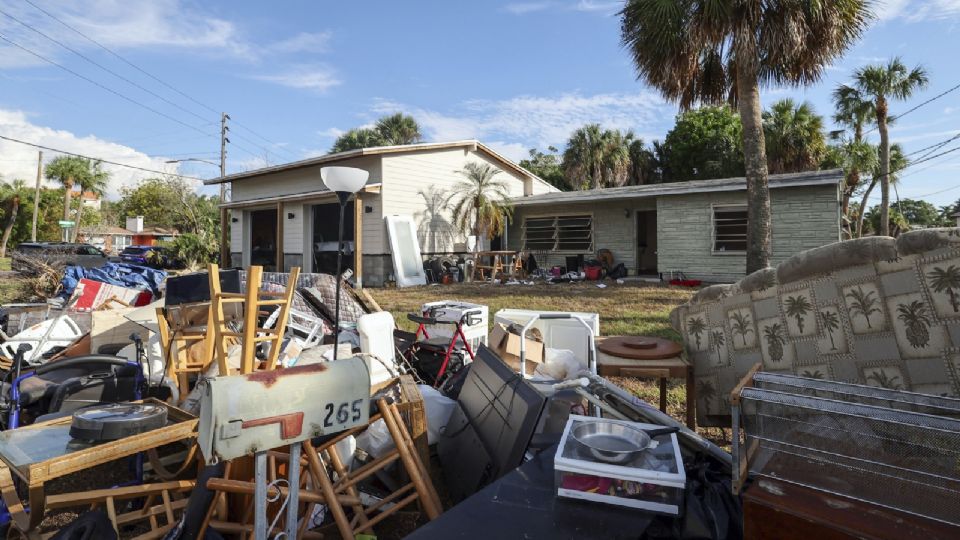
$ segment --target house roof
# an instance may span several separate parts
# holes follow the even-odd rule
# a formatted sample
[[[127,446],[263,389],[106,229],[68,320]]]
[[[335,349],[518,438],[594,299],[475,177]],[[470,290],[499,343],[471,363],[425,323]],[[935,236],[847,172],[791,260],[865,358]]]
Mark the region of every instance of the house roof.
[[[180,233],[174,229],[169,229],[158,227],[145,227],[141,232],[137,233],[131,233],[140,236],[160,236],[177,235]]]
[[[81,234],[88,235],[134,235],[133,231],[117,226],[101,225],[96,225],[94,226],[85,227],[81,230]]]
[[[547,182],[477,140],[461,140],[459,141],[415,144],[364,148],[329,154],[288,163],[233,174],[204,180],[205,186],[257,177],[269,174],[323,164],[329,164],[357,157],[407,153],[447,149],[452,148],[465,148],[484,153],[504,167],[521,175],[550,186]]]
[[[950,217],[956,218],[960,218],[960,210],[959,210],[950,215],[952,216]]]
[[[746,190],[746,177],[736,177],[732,178],[690,181],[596,189],[592,190],[557,192],[516,198],[512,199],[515,206],[526,206],[552,204],[590,202],[700,193],[713,192]],[[769,176],[769,188],[779,188],[818,185],[836,185],[845,178],[841,169],[774,175]]]

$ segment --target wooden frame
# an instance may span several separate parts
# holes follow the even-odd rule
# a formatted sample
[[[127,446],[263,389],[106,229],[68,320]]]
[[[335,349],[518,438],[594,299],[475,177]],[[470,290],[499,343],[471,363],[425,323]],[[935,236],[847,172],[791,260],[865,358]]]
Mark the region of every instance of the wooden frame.
[[[44,487],[46,482],[74,473],[181,440],[196,437],[198,419],[185,411],[151,398],[137,403],[164,405],[168,411],[168,418],[173,424],[130,437],[108,442],[65,455],[17,468],[11,465],[0,455],[0,493],[10,513],[13,524],[28,537],[37,537],[35,530],[42,521],[47,508]],[[42,429],[53,426],[69,425],[72,421],[71,415],[19,428],[11,433]],[[28,513],[17,492],[14,477],[26,484],[30,509]]]

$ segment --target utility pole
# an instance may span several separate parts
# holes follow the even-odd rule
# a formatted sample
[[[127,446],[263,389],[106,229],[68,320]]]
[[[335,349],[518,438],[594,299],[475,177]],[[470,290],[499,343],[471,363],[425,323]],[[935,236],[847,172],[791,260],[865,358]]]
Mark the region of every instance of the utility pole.
[[[226,146],[229,141],[227,137],[228,128],[227,121],[230,117],[224,111],[221,115],[221,138],[220,161],[220,200],[221,208],[220,215],[221,225],[220,238],[221,266],[226,268],[231,266],[228,228],[230,224],[228,217],[229,211],[223,206],[226,202],[226,185],[222,180],[226,175],[226,158],[227,148]]]
[[[34,203],[32,223],[31,242],[36,242],[37,238],[37,229],[39,206],[40,195],[43,164],[43,151],[38,151],[38,164],[36,182]]]

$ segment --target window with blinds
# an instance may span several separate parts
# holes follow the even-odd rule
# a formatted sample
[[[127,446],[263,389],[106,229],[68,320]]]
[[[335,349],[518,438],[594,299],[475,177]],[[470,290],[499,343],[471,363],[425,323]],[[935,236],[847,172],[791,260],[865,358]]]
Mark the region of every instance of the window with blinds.
[[[713,207],[713,252],[745,252],[747,240],[747,207]]]
[[[579,215],[577,216],[568,216],[525,218],[524,223],[524,249],[534,251],[562,251],[593,252],[593,242],[592,215]]]

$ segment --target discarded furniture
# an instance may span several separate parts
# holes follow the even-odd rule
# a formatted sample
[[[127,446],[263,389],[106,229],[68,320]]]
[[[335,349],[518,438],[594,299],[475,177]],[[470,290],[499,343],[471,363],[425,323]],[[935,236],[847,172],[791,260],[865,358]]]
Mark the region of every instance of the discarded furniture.
[[[681,346],[674,341],[662,338],[645,336],[609,336],[596,338],[598,373],[606,377],[614,376],[644,378],[656,378],[659,382],[659,404],[661,412],[666,412],[667,400],[667,378],[684,379],[686,387],[686,423],[691,429],[695,428],[695,408],[696,404],[693,366],[683,358]]]
[[[502,274],[510,274],[512,277],[516,272],[516,261],[520,260],[520,255],[518,251],[500,250],[496,251],[479,251],[474,254],[478,262],[474,267],[475,277],[482,281],[487,279],[487,274],[489,274],[489,279],[493,280]],[[480,264],[480,260],[485,259],[490,259],[490,264]],[[519,270],[522,270],[522,262]]]
[[[481,345],[488,345],[489,311],[489,306],[453,300],[442,300],[422,304],[421,313],[425,316],[448,322],[459,321],[469,314],[473,324],[465,324],[462,328],[463,334],[470,346],[475,351]],[[425,329],[431,337],[445,337],[452,338],[455,330],[446,324],[426,325]]]
[[[476,357],[463,331],[464,326],[474,326],[478,317],[471,311],[454,320],[443,320],[429,316],[407,314],[408,320],[418,324],[414,337],[413,346],[406,351],[408,362],[414,366],[420,376],[435,387],[439,387],[460,370],[470,361]],[[431,338],[426,327],[445,325],[453,328],[447,332],[448,336],[443,335]]]
[[[12,337],[3,335],[4,340],[0,345],[0,354],[12,359],[21,344],[27,344],[32,347],[25,357],[25,361],[31,365],[38,365],[46,361],[45,355],[59,349],[66,348],[83,336],[85,332],[65,313],[53,318],[45,320],[25,329]]]
[[[751,371],[731,394],[734,434],[733,442],[734,466],[733,489],[739,489],[748,479],[756,483],[772,479],[951,524],[960,532],[960,410],[960,399],[920,395],[895,390]],[[743,443],[739,439],[740,426],[744,433]]]
[[[554,450],[548,447],[518,468],[511,470],[485,487],[469,494],[469,497],[447,511],[437,519],[419,528],[406,538],[413,540],[431,540],[437,538],[517,538],[521,530],[526,538],[570,538],[608,540],[612,538],[641,538],[654,518],[653,514],[637,510],[628,510],[621,507],[593,504],[585,504],[581,501],[557,498],[554,483]]]
[[[541,317],[530,327],[539,331],[545,347],[569,350],[579,359],[587,359],[593,346],[593,337],[600,335],[599,314],[583,312],[566,312],[544,311],[517,309],[501,309],[494,314],[495,322],[508,326],[512,324],[525,325],[538,315],[547,315],[566,314],[573,315],[587,322],[590,328],[586,328],[575,318],[568,317],[564,318]]]
[[[214,358],[214,333],[210,331],[209,323],[212,319],[212,304],[208,302],[176,305],[164,308],[156,308],[156,314],[163,360],[167,370],[166,376],[177,383],[181,399],[185,399],[190,391],[190,377],[206,372]]]
[[[387,228],[389,245],[392,256],[394,272],[397,286],[401,288],[409,286],[426,285],[426,275],[423,268],[420,248],[415,223],[411,215],[385,215],[384,220]]]
[[[290,306],[300,269],[296,266],[290,272],[288,285],[284,294],[261,291],[263,268],[259,266],[252,266],[246,273],[246,293],[230,293],[222,291],[219,277],[219,265],[210,264],[209,269],[215,356],[221,374],[231,374],[227,361],[226,338],[240,338],[242,347],[240,373],[247,374],[256,370],[255,355],[258,343],[265,343],[269,344],[269,352],[264,363],[266,371],[275,369],[280,352],[280,345],[286,328]],[[243,330],[239,332],[228,329],[224,305],[233,303],[243,303]],[[260,327],[258,319],[262,315],[267,317],[275,310],[280,310],[273,328]]]
[[[361,316],[357,323],[357,328],[360,338],[360,348],[368,365],[371,385],[375,387],[389,380],[395,376],[398,370],[396,359],[396,350],[393,335],[395,328],[395,323],[392,315],[388,312],[378,312]]]
[[[0,492],[11,515],[13,525],[24,535],[34,535],[46,512],[45,484],[55,479],[168,444],[196,437],[197,419],[186,412],[153,399],[147,399],[142,402],[165,406],[169,412],[167,426],[137,435],[99,444],[94,444],[73,440],[70,435],[72,418],[68,416],[0,433]],[[23,484],[28,494],[28,501],[21,501],[13,478]]]

